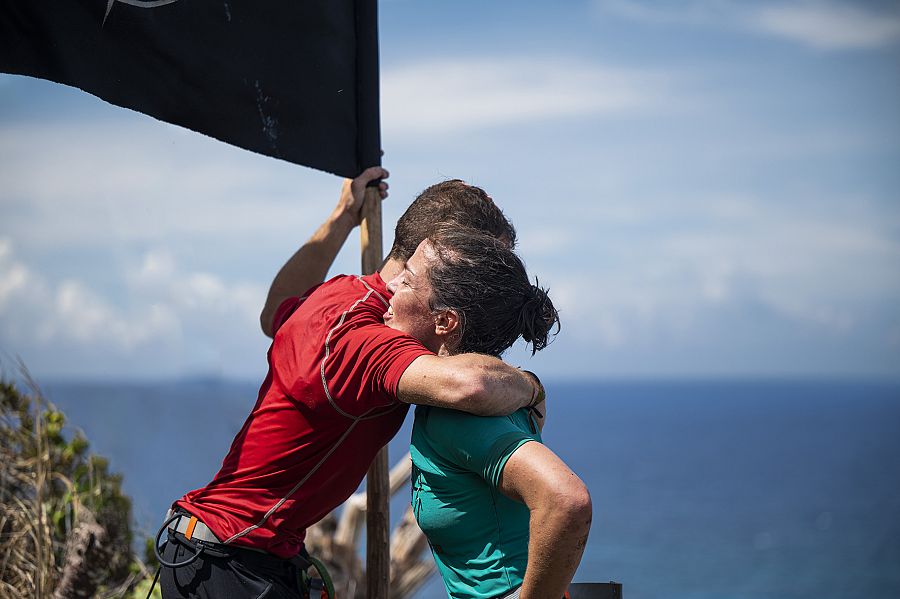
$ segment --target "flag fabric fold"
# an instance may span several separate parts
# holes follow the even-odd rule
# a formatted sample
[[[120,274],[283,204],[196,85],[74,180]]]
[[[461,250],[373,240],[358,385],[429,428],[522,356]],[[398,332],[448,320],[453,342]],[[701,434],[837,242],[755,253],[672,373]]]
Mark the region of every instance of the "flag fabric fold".
[[[0,0],[0,71],[43,78],[79,88],[116,105],[130,108],[249,150],[350,178],[380,161],[377,18],[376,0],[298,0],[291,2],[228,0],[211,1],[183,0]]]

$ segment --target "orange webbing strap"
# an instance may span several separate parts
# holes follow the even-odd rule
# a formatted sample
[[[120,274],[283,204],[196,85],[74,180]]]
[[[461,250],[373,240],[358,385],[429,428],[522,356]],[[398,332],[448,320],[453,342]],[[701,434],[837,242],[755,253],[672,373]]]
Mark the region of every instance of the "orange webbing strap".
[[[185,534],[186,539],[190,540],[192,538],[193,532],[198,521],[198,520],[195,516],[191,516]]]

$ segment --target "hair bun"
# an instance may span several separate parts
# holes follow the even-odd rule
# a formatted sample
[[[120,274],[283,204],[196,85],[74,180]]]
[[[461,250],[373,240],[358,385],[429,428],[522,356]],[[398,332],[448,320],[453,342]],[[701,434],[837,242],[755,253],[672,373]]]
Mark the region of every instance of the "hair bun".
[[[548,295],[549,290],[540,287],[539,282],[535,277],[535,284],[530,286],[530,292],[523,304],[520,311],[520,329],[523,339],[531,344],[533,354],[547,346],[552,336],[558,333],[561,327],[558,313]]]

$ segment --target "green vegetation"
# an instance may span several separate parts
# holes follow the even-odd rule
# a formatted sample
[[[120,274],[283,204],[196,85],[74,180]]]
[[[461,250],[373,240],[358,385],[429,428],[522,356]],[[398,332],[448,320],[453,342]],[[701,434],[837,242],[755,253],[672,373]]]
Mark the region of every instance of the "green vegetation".
[[[146,596],[152,572],[131,551],[131,501],[121,490],[122,475],[110,472],[105,458],[90,453],[88,440],[80,432],[68,433],[64,414],[43,398],[32,381],[26,377],[27,393],[11,382],[0,377],[0,597],[97,597],[101,598]]]

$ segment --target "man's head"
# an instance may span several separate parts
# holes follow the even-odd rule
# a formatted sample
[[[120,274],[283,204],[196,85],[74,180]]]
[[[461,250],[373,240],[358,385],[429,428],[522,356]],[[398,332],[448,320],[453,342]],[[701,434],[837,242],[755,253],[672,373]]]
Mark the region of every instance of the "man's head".
[[[546,346],[553,328],[559,326],[558,314],[544,289],[530,283],[523,263],[507,245],[495,237],[475,230],[443,226],[419,245],[402,272],[388,284],[393,296],[384,321],[387,325],[410,334],[436,353],[458,353],[473,352],[499,356],[521,336],[537,351]]]
[[[394,244],[387,258],[403,262],[410,259],[421,242],[426,239],[442,226],[447,225],[476,229],[502,240],[511,248],[515,247],[516,236],[515,229],[488,195],[481,188],[467,184],[461,180],[455,179],[433,185],[424,190],[408,208],[398,221],[395,230]]]

